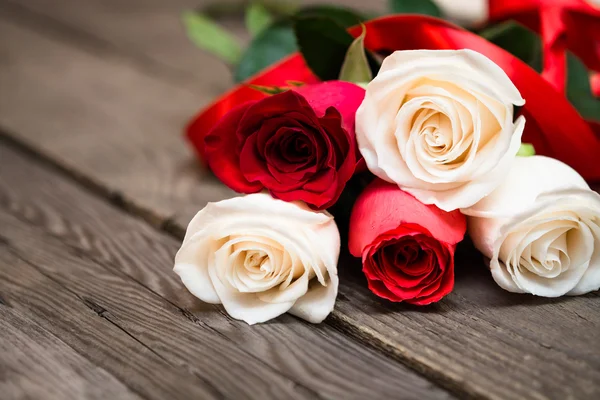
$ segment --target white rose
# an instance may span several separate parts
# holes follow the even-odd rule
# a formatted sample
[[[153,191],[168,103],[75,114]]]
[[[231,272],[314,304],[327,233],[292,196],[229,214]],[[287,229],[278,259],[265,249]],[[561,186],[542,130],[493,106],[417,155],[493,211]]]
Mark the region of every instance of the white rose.
[[[266,321],[288,312],[313,323],[321,322],[332,311],[338,289],[337,263],[340,250],[340,236],[332,216],[326,212],[315,212],[302,203],[290,203],[274,199],[269,194],[257,193],[209,204],[194,217],[189,225],[182,245],[175,258],[174,270],[191,293],[205,302],[222,305],[232,317],[252,324]]]
[[[356,131],[359,148],[371,172],[383,179],[394,183],[426,204],[434,204],[446,211],[471,206],[495,189],[507,174],[519,148],[525,121],[522,116],[513,124],[514,105],[523,105],[524,101],[519,92],[501,68],[484,56],[471,50],[448,51],[444,50],[416,50],[412,51],[397,51],[385,59],[377,77],[367,85],[365,98],[356,115]]]
[[[600,195],[592,191],[580,175],[564,163],[547,157],[534,156],[524,158],[518,157],[505,182],[492,193],[473,207],[461,211],[468,215],[468,231],[475,245],[490,260],[490,267],[494,280],[503,288],[511,292],[528,293],[548,297],[557,297],[563,295],[578,295],[600,289]]]

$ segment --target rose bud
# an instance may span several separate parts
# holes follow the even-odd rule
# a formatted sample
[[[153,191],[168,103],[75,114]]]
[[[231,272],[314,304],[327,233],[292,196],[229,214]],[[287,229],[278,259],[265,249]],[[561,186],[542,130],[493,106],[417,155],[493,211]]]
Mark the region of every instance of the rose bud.
[[[370,290],[377,295],[392,301],[423,305],[438,301],[452,291],[454,284],[454,255],[456,244],[463,239],[466,229],[466,219],[459,211],[445,212],[432,205],[424,205],[409,194],[401,190],[397,186],[377,179],[363,191],[355,203],[350,220],[349,249],[352,255],[362,258],[363,268]]]
[[[514,107],[525,104],[519,92],[503,70],[482,54],[469,50],[415,50],[411,51],[396,51],[385,59],[377,76],[367,86],[365,98],[356,115],[356,131],[359,148],[370,171],[382,179],[394,183],[426,204],[434,204],[445,211],[471,206],[495,189],[505,177],[519,149],[525,121],[521,116],[513,123]]]
[[[232,317],[252,324],[266,321],[288,312],[313,323],[321,322],[332,311],[338,290],[337,262],[340,250],[340,239],[338,229],[330,213],[310,210],[304,203],[290,203],[274,199],[265,192],[225,200],[209,204],[195,216],[189,224],[183,243],[175,258],[174,270],[191,293],[207,303],[221,304]]]
[[[350,83],[338,81],[331,81],[312,85],[306,85],[256,101],[248,102],[236,107],[223,117],[205,138],[205,156],[210,167],[220,180],[234,190],[244,193],[253,193],[266,189],[276,198],[288,201],[302,200],[315,209],[325,209],[336,202],[347,182],[353,175],[360,157],[356,147],[354,127],[356,110],[364,97],[364,89]]]
[[[504,183],[488,196],[474,206],[463,211],[468,217],[469,234],[477,248],[489,259],[492,276],[498,285],[511,292],[526,293],[547,297],[556,297],[564,295],[578,295],[600,289],[600,195],[590,189],[582,177],[570,167],[558,160],[541,156],[518,158]]]

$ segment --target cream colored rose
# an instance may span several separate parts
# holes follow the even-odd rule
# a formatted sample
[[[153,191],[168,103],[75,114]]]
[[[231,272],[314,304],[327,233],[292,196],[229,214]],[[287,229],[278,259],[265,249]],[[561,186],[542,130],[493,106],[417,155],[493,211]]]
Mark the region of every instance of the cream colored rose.
[[[315,212],[302,203],[290,203],[274,199],[269,194],[257,193],[209,204],[194,217],[189,225],[182,245],[175,258],[174,270],[191,293],[205,302],[223,305],[231,316],[251,324],[267,321],[287,312],[314,323],[320,322],[332,311],[338,290],[337,263],[340,250],[340,239],[338,230],[332,216],[326,212]]]
[[[397,51],[385,59],[377,77],[367,85],[365,98],[356,115],[356,131],[359,148],[371,172],[383,179],[394,183],[426,204],[434,204],[447,211],[471,206],[495,189],[507,174],[519,148],[525,121],[522,116],[513,124],[514,105],[523,105],[524,101],[519,92],[502,69],[484,56],[471,50],[448,51],[444,50],[416,50],[412,51]]]
[[[578,295],[600,289],[600,195],[592,191],[582,178],[573,169],[557,160],[541,156],[518,157],[505,182],[491,194],[474,206],[462,211],[468,215],[468,231],[477,248],[490,259],[490,267],[494,280],[503,288],[511,292],[528,293],[548,297],[556,297],[564,295]]]

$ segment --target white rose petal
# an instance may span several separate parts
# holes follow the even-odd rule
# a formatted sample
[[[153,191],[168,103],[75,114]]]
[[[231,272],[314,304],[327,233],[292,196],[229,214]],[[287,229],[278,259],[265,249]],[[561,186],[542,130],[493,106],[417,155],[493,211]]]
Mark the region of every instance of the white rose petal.
[[[174,270],[191,293],[205,302],[223,305],[231,316],[252,324],[266,321],[288,312],[314,323],[321,322],[332,311],[338,288],[337,265],[340,249],[340,239],[338,230],[332,216],[326,212],[315,212],[302,203],[290,203],[274,199],[267,194],[260,193],[230,199],[215,203],[210,203],[193,218],[189,225],[182,245],[176,256]]]
[[[564,295],[578,295],[600,289],[600,195],[592,191],[580,175],[562,162],[542,156],[518,157],[505,181],[491,194],[472,207],[460,211],[468,216],[468,231],[475,245],[490,261],[492,276],[501,287],[511,292],[528,293],[548,297],[556,297]]]
[[[514,107],[525,104],[519,92],[503,70],[483,55],[470,50],[447,51],[443,50],[416,50],[412,51],[397,51],[385,59],[378,75],[367,87],[365,98],[356,115],[356,131],[359,148],[371,172],[383,179],[394,183],[426,204],[434,204],[447,211],[471,206],[495,189],[507,174],[519,148],[525,122],[522,116],[513,123]]]

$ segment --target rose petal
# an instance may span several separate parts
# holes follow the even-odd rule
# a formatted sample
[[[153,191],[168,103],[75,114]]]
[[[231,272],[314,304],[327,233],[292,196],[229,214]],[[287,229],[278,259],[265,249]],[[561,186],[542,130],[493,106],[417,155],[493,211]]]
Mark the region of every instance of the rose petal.
[[[294,303],[294,301],[278,303],[268,303],[261,300],[256,293],[244,293],[238,292],[224,285],[217,275],[215,268],[209,268],[209,275],[213,283],[215,290],[219,297],[228,314],[234,318],[242,320],[251,325],[267,321],[276,317],[288,311]]]
[[[460,210],[465,214],[470,216],[491,218],[492,217],[511,216],[527,208],[534,203],[541,193],[573,188],[590,189],[583,178],[573,169],[557,160],[542,156],[534,156],[532,157],[517,157],[514,162],[506,178],[500,186],[489,195],[473,206]]]
[[[403,224],[411,223],[419,225],[428,231],[436,240],[450,244],[455,244],[463,239],[466,228],[466,219],[460,212],[456,211],[449,213],[443,211],[434,206],[423,204],[407,193],[399,189],[395,185],[379,180],[374,180],[359,196],[354,206],[350,220],[349,243],[349,251],[356,257],[362,256],[364,249],[372,243],[381,234],[392,230]]]
[[[186,288],[195,296],[205,302],[213,304],[220,304],[221,302],[209,278],[208,269],[208,253],[212,250],[209,244],[205,242],[197,241],[199,242],[189,243],[181,248],[176,254],[175,261],[174,272],[178,274]]]
[[[583,276],[581,278],[576,286],[567,293],[567,295],[580,295],[598,290],[600,289],[600,230],[599,221],[588,221],[590,229],[595,238],[594,252],[591,257],[589,265]]]
[[[540,156],[517,158],[506,181],[486,198],[465,212],[469,214],[469,233],[476,247],[491,259],[490,266],[494,278],[501,287],[514,292],[525,292],[548,297],[555,297],[567,294],[581,294],[600,287],[600,276],[597,272],[600,229],[596,220],[600,214],[600,195],[591,191],[583,179],[572,169],[559,161]],[[551,270],[543,263],[553,263]]]
[[[229,134],[235,130],[240,119],[252,105],[252,103],[245,103],[234,108],[221,119],[221,120],[204,138],[205,146],[203,147],[206,158],[210,167],[215,174],[221,181],[234,190],[243,193],[253,193],[261,190],[262,186],[260,183],[247,181],[241,169],[236,152],[231,150],[238,148],[238,143],[234,135]]]
[[[338,111],[342,118],[343,127],[352,138],[354,136],[355,114],[364,97],[365,90],[359,86],[348,82],[334,80],[325,82],[318,85],[305,85],[294,88],[294,91],[303,96],[309,103],[312,108],[319,117],[324,116],[327,109],[332,107]]]

